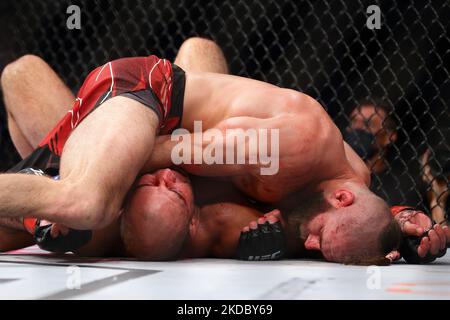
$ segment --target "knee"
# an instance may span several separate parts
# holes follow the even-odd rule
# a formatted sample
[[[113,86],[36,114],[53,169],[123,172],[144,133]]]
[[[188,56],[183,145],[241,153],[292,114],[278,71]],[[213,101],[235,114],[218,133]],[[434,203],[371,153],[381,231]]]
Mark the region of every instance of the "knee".
[[[215,50],[221,51],[220,47],[212,40],[206,38],[198,37],[192,37],[185,40],[180,47],[179,52],[179,54],[188,55],[186,54],[193,53],[202,52],[206,51]]]
[[[184,41],[179,50],[175,63],[184,69],[189,72],[211,72],[228,74],[228,66],[224,54],[219,46],[213,41],[208,39],[197,37],[192,37]]]
[[[20,77],[26,74],[32,68],[36,67],[37,63],[38,64],[46,63],[39,57],[34,55],[27,54],[29,55],[25,55],[10,63],[4,68],[1,74],[0,78],[2,88],[7,87],[11,82],[16,81],[20,81]]]

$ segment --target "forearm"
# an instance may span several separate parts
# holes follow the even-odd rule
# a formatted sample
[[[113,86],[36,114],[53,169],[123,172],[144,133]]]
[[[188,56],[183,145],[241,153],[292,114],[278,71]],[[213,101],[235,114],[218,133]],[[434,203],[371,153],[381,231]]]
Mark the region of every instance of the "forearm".
[[[202,239],[209,239],[209,256],[217,258],[234,258],[242,229],[247,226],[253,221],[257,221],[257,219],[263,217],[263,213],[249,207],[232,203],[217,203],[202,207],[201,212],[202,224],[203,226],[202,230],[207,236],[202,235]]]
[[[261,155],[259,151],[258,137],[248,137],[245,132],[246,128],[242,129],[226,128],[222,125],[222,129],[216,128],[200,133],[191,134],[187,132],[183,135],[161,136],[157,139],[151,156],[144,168],[144,172],[153,172],[156,170],[176,165],[181,167],[191,174],[202,176],[233,176],[247,174],[251,171],[256,171],[260,169],[272,164],[272,159],[267,163],[262,163],[262,157],[267,162],[267,158],[278,157],[278,149],[270,155]]]
[[[165,135],[156,137],[152,153],[148,160],[145,164],[143,169],[143,173],[151,173],[157,170],[170,167],[173,165],[171,158],[172,143],[170,140],[170,135]]]
[[[17,231],[26,231],[26,230],[23,224],[23,219],[19,217],[0,217],[0,227],[4,228],[5,229]]]
[[[4,252],[18,249],[30,246],[34,244],[34,241],[31,235],[24,231],[19,231],[7,228],[0,227],[0,252]]]
[[[35,243],[32,237],[25,229],[21,218],[0,217],[0,252],[4,252],[18,249],[26,247]]]

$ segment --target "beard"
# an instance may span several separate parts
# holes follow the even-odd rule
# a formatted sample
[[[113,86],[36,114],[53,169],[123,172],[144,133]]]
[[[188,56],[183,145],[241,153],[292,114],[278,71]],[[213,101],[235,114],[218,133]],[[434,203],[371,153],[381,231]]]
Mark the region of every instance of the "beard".
[[[308,250],[303,246],[308,235],[307,226],[310,221],[319,214],[328,210],[332,207],[325,199],[323,192],[313,192],[315,193],[301,194],[294,194],[288,197],[280,206],[283,217],[286,224],[285,229],[287,238],[288,254],[289,257],[296,258],[300,257],[305,258],[321,259],[323,257],[320,251]]]
[[[306,229],[307,223],[319,214],[328,210],[332,207],[325,199],[323,192],[315,192],[306,196],[296,195],[291,199],[289,199],[289,205],[282,210],[285,220],[288,226],[288,233],[296,239],[306,240],[307,236]]]

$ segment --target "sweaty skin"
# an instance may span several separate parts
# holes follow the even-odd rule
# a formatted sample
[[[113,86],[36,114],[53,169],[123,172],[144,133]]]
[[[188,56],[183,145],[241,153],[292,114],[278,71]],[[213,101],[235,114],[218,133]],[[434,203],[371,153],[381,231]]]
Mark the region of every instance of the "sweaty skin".
[[[24,158],[36,147],[39,142],[65,112],[75,98],[61,80],[43,60],[33,56],[25,56],[7,73],[2,77],[4,93],[7,104],[9,127],[16,148]],[[232,257],[241,228],[263,215],[257,211],[248,207],[249,204],[243,195],[235,190],[230,183],[197,178],[194,184],[196,196],[199,201],[200,207],[196,208],[195,222],[190,229],[190,240],[185,243],[186,247],[182,255],[188,257],[203,257],[207,256]],[[120,234],[120,220],[115,220],[109,226],[93,232],[93,237],[91,242],[76,252],[81,256],[135,256],[126,253]],[[10,227],[0,227],[0,251],[6,251],[22,248],[33,244],[32,237],[23,230],[22,222],[3,217],[1,223]],[[171,221],[165,213],[170,212],[169,207],[183,215],[186,205],[181,203],[173,191],[163,187],[160,193],[150,193],[146,196],[153,203],[159,204],[165,209],[156,211],[160,216],[155,221],[151,221],[150,227],[160,229],[161,225],[167,223],[170,227]],[[55,236],[67,233],[67,228],[59,224],[54,224],[51,235]],[[163,170],[155,174],[161,181],[170,176],[171,170]],[[180,51],[183,54],[176,59],[181,58],[190,52],[183,51],[183,46]],[[32,79],[39,75],[43,78],[37,83]],[[142,219],[134,224],[139,226],[143,225]],[[214,222],[227,220],[225,224]],[[143,228],[143,233],[148,234],[147,230]],[[59,94],[47,94],[51,91]],[[179,184],[175,181],[171,186]],[[214,191],[211,186],[217,186]],[[10,77],[12,72],[15,77]]]
[[[263,215],[256,210],[241,204],[247,201],[232,188],[222,187],[220,183],[209,181],[209,185],[199,183],[196,188],[184,175],[170,169],[163,169],[151,174],[146,174],[137,181],[131,192],[123,213],[121,233],[127,255],[146,260],[169,260],[181,258],[191,258],[208,257],[229,258],[233,257],[242,228]],[[207,203],[209,195],[219,191],[223,202],[194,206],[194,192],[203,194],[203,201]]]
[[[231,176],[236,186],[249,195],[261,201],[272,202],[279,201],[289,194],[302,189],[315,188],[322,181],[342,176],[351,177],[365,184],[364,178],[360,177],[348,162],[341,134],[321,105],[314,99],[297,91],[281,88],[255,80],[228,75],[209,73],[187,73],[183,121],[182,126],[192,132],[194,121],[201,119],[203,130],[214,128],[224,131],[239,128],[244,130],[249,129],[278,129],[280,141],[279,150],[279,172],[275,175],[260,175],[260,165],[183,164],[182,167],[191,174],[206,176]],[[166,136],[156,140],[155,151],[144,169],[151,170],[160,167],[167,167],[171,165],[171,150],[178,142],[170,141]],[[193,147],[204,149],[205,145],[197,145]]]
[[[351,180],[367,185],[367,175],[359,165],[351,167],[347,159],[355,159],[361,161],[343,142],[339,132],[321,106],[311,98],[293,90],[283,89],[264,83],[248,79],[223,75],[208,74],[197,72],[188,72],[185,97],[185,112],[183,116],[183,126],[192,130],[193,120],[203,120],[203,130],[214,127],[224,130],[232,128],[271,128],[280,129],[280,173],[276,176],[260,176],[259,167],[245,165],[205,166],[187,165],[183,167],[188,171],[204,175],[229,175],[237,186],[247,194],[264,201],[277,201],[293,191],[322,189],[325,181],[334,179]],[[170,165],[170,151],[173,145],[166,137],[157,137],[153,154],[142,171],[145,172]],[[222,208],[224,212],[239,212],[240,207],[234,205],[233,210],[216,204],[207,210],[212,213]],[[342,197],[342,203],[348,203],[349,198]],[[249,214],[246,224],[255,218]],[[197,112],[203,116],[196,118],[193,114]],[[206,221],[203,225],[215,225]],[[197,254],[187,252],[188,257]],[[76,221],[76,217],[71,217],[71,221]],[[338,192],[339,197],[346,194]],[[231,238],[236,237],[233,230]],[[197,240],[190,234],[193,242]],[[253,113],[251,117],[244,115]],[[199,230],[196,234],[203,235]],[[221,214],[216,214],[219,220]],[[340,202],[336,202],[339,207]]]
[[[295,90],[285,89],[256,80],[221,74],[187,71],[182,122],[182,127],[193,132],[194,121],[202,121],[203,131],[214,128],[223,132],[225,141],[229,141],[236,130],[279,130],[279,171],[274,175],[261,175],[262,163],[248,165],[249,159],[256,155],[247,153],[245,164],[225,165],[217,164],[181,165],[190,173],[203,176],[230,176],[238,188],[255,199],[267,202],[277,202],[293,192],[316,192],[326,188],[323,184],[332,181],[352,182],[368,191],[365,182],[349,164],[341,134],[326,112],[316,100]],[[78,229],[99,229],[108,225],[115,220],[127,193],[138,175],[172,166],[171,151],[176,143],[165,138],[155,139],[160,121],[154,112],[137,101],[119,96],[105,101],[76,126],[65,144],[61,157],[60,180],[54,181],[34,176],[0,175],[0,212],[3,216],[16,217],[25,216],[32,212],[35,217],[57,222]],[[195,145],[192,151],[206,148],[204,141],[197,142],[193,138]],[[40,191],[44,193],[41,198],[31,197]],[[386,213],[383,224],[388,224]],[[88,199],[80,203],[79,198]],[[105,161],[113,157],[115,161]]]
[[[142,211],[136,210],[132,211],[135,216],[129,214],[126,207],[121,219],[104,229],[94,231],[92,240],[86,245],[75,252],[78,256],[124,256],[138,258],[144,260],[169,260],[191,258],[233,258],[235,253],[241,231],[249,226],[256,227],[256,221],[264,216],[261,212],[251,208],[242,193],[238,192],[228,184],[203,178],[196,181],[192,184],[185,176],[171,169],[163,169],[151,174],[147,174],[138,179],[130,193],[127,205],[146,208]],[[198,206],[194,205],[194,193],[201,194],[199,202],[205,204]],[[220,203],[210,201],[219,193],[222,200]],[[271,223],[278,221],[272,218]]]

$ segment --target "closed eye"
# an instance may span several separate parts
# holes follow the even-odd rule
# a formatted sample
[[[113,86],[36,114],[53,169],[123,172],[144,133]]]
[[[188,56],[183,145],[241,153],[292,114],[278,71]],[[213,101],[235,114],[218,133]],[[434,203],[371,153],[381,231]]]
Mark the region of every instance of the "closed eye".
[[[182,196],[180,192],[174,189],[168,189],[173,192],[184,202],[185,200],[183,196]]]

